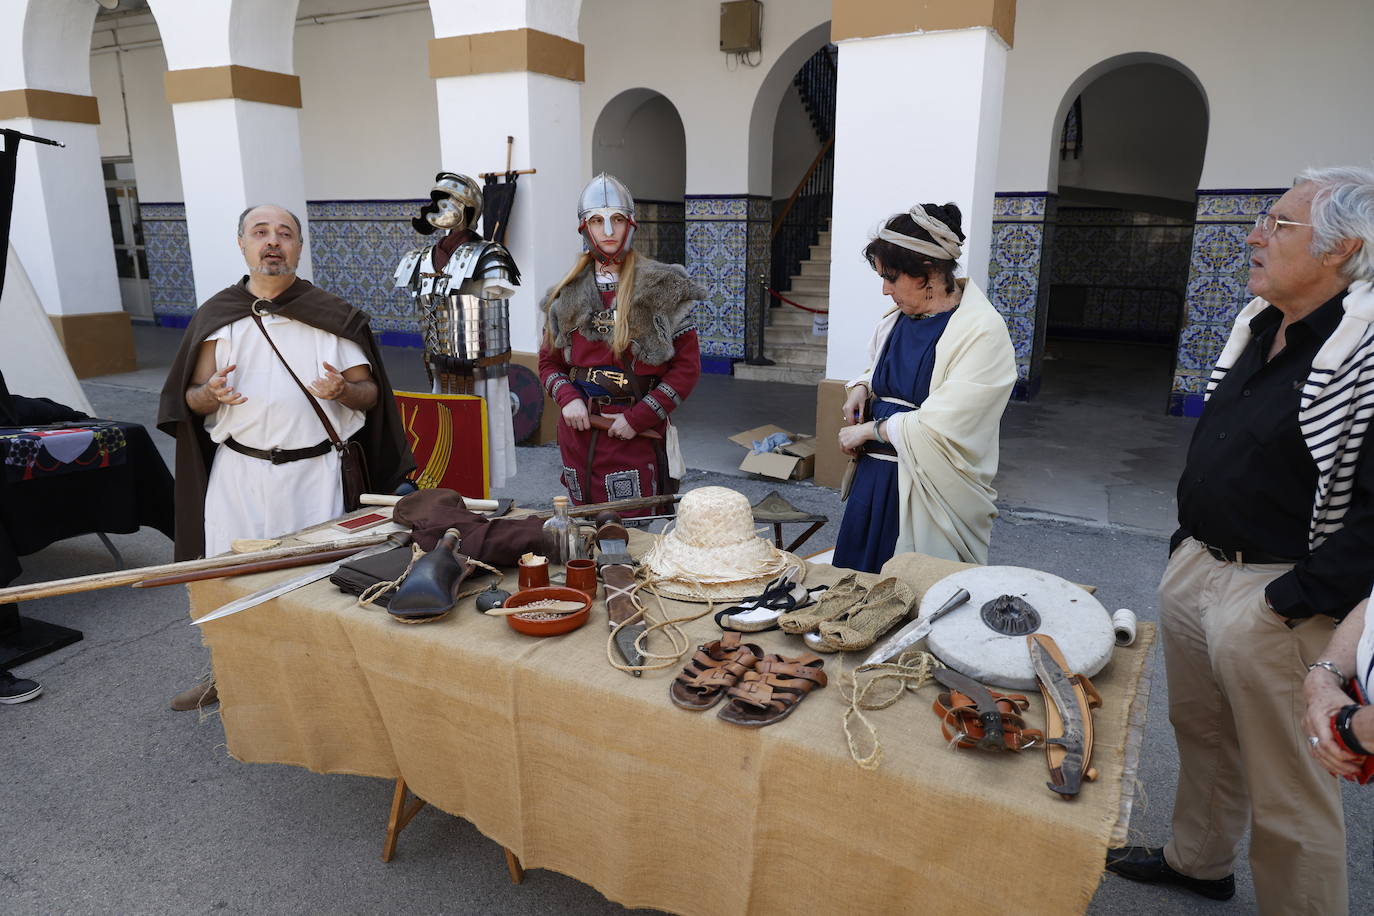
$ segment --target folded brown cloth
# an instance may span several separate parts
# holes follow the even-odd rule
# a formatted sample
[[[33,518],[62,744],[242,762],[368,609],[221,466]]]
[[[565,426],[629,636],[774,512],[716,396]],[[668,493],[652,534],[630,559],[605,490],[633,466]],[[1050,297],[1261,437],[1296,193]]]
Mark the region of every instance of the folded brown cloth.
[[[425,489],[406,495],[399,500],[393,511],[393,522],[413,528],[414,542],[427,552],[433,549],[448,528],[457,528],[462,536],[460,549],[463,554],[491,565],[507,567],[515,566],[525,552],[541,552],[543,520],[536,518],[513,519],[507,518],[489,518],[466,509],[462,495],[450,489]]]
[[[406,569],[410,562],[412,552],[410,546],[401,546],[385,552],[357,559],[352,559],[342,565],[330,577],[330,581],[346,593],[360,595],[369,587],[379,582],[396,580]],[[389,590],[384,594],[373,599],[374,603],[387,607],[396,590]]]

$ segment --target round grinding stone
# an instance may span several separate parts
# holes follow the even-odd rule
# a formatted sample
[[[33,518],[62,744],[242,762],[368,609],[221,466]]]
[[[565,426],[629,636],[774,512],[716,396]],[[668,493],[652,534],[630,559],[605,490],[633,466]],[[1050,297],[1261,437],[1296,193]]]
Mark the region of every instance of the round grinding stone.
[[[1025,641],[1027,632],[1047,633],[1058,643],[1072,672],[1094,677],[1108,662],[1116,641],[1112,621],[1104,606],[1082,588],[1054,575],[1027,568],[1003,566],[966,569],[943,578],[926,592],[920,606],[921,618],[934,612],[962,587],[970,593],[970,601],[937,620],[927,640],[928,649],[950,667],[989,686],[1029,690],[1038,687]],[[1034,609],[1039,619],[1032,630],[1025,621],[1008,636],[994,630],[984,621],[983,607],[1001,596],[1017,597]]]

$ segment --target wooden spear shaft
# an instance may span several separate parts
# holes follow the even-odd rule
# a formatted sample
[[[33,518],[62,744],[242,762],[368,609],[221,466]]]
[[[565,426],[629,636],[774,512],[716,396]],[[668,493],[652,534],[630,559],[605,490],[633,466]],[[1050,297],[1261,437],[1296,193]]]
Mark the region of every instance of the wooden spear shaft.
[[[302,544],[243,554],[229,554],[208,558],[29,584],[0,589],[0,603],[17,602],[128,585],[156,577],[207,570],[228,569],[256,562],[324,553],[348,547],[362,548],[387,541],[389,534],[373,533],[353,538],[317,544]]]

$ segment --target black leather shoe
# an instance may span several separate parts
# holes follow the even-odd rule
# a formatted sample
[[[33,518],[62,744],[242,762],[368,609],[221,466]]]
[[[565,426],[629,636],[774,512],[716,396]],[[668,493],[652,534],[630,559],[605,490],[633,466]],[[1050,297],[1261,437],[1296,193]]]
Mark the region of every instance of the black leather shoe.
[[[1108,850],[1106,865],[1108,871],[1131,880],[1148,883],[1173,885],[1213,900],[1229,900],[1235,895],[1235,881],[1233,875],[1211,880],[1194,878],[1178,872],[1168,864],[1164,857],[1162,848],[1138,846],[1127,846]]]

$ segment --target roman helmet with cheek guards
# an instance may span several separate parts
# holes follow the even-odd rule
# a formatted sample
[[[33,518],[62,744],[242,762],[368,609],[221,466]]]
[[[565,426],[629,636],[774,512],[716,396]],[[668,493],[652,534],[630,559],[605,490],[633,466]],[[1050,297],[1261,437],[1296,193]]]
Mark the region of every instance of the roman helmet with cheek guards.
[[[482,207],[481,189],[475,180],[467,176],[451,172],[439,172],[430,191],[430,203],[422,207],[419,216],[412,219],[412,225],[418,232],[428,235],[439,229],[454,231],[469,230],[476,231]]]
[[[634,232],[637,226],[634,216],[634,200],[629,190],[620,180],[603,172],[591,180],[584,188],[579,199],[579,233],[583,236],[584,250],[603,263],[621,263],[632,246]],[[624,216],[628,223],[626,236],[617,250],[609,254],[602,251],[591,236],[587,225],[591,218],[600,216],[605,226],[610,227],[612,217],[618,214]]]

